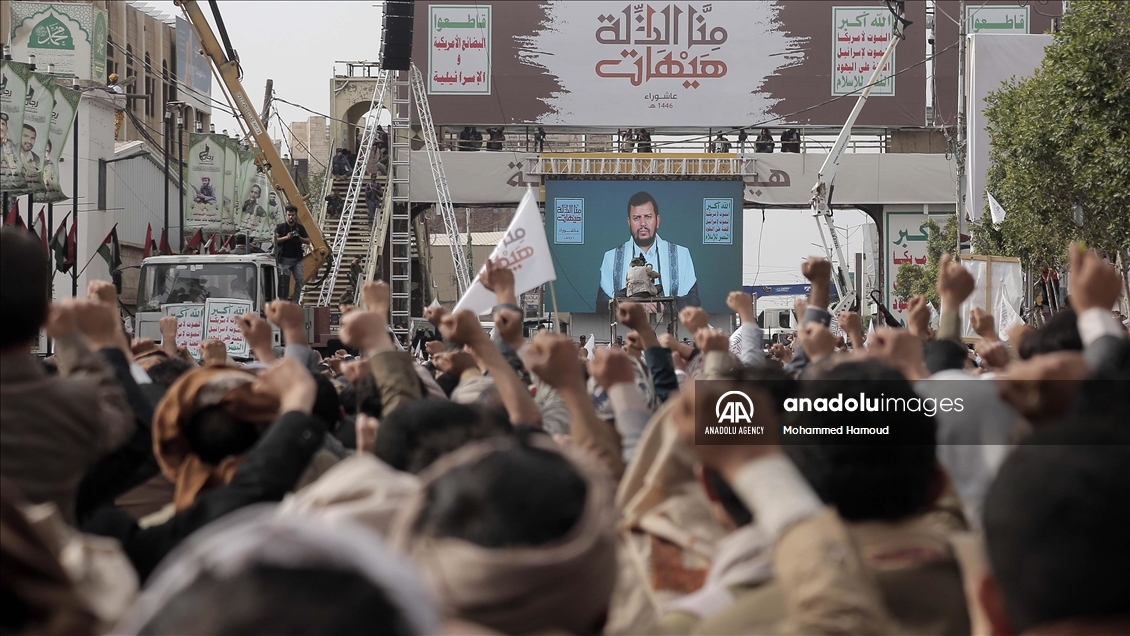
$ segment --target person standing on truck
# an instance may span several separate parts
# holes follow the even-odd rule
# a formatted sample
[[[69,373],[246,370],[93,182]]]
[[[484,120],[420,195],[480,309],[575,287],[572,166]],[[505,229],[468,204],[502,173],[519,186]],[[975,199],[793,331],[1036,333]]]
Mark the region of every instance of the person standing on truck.
[[[299,303],[304,276],[303,265],[303,244],[312,244],[303,225],[297,221],[297,207],[293,205],[287,205],[285,209],[285,222],[278,225],[275,232],[277,245],[276,250],[276,256],[281,274],[289,272],[295,281],[294,290],[291,296],[292,302]]]

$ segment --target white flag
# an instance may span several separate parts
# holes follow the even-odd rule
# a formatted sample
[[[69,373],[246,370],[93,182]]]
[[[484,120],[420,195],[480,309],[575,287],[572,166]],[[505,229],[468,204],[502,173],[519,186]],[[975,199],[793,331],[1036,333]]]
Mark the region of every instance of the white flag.
[[[1003,207],[996,200],[991,193],[986,192],[991,215],[993,223],[999,224],[1005,219],[1006,213]]]
[[[595,346],[595,334],[590,334],[587,340],[584,348],[587,353],[586,357],[590,360],[594,358]]]
[[[491,260],[497,259],[514,273],[516,297],[556,278],[541,215],[536,202],[533,189],[528,189],[518,207],[517,211],[502,240],[489,256]],[[477,274],[470,287],[457,304],[454,311],[469,310],[480,315],[489,312],[496,303],[495,295],[484,287]]]

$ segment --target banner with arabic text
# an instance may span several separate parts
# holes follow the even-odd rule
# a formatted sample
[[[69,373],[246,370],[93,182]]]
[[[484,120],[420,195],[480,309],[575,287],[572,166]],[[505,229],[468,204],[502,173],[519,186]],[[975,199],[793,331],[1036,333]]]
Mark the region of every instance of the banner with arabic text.
[[[219,232],[222,228],[224,182],[225,170],[225,136],[201,133],[190,133],[184,193],[185,199],[185,230],[201,229],[207,232]]]
[[[61,155],[70,138],[81,97],[80,92],[56,83],[54,91],[54,109],[52,113],[49,138],[49,151],[45,152],[43,170],[44,193],[37,198],[47,202],[56,202],[67,198],[63,193],[59,170]]]
[[[27,193],[37,194],[45,191],[43,175],[44,159],[49,151],[51,121],[54,108],[54,97],[55,80],[51,75],[32,72],[28,79],[20,146],[20,163],[25,182],[24,188]]]
[[[28,80],[31,74],[30,67],[22,62],[0,61],[0,147],[0,190],[18,194],[24,192],[25,182],[20,158],[21,154],[23,122]]]
[[[727,128],[741,126],[842,125],[863,85],[893,37],[894,16],[882,1],[790,0],[739,2],[588,0],[547,0],[540,2],[482,2],[457,4],[417,0],[415,16],[428,24],[414,31],[416,61],[427,78],[433,117],[437,125],[531,124],[622,127],[694,126]],[[889,61],[889,71],[857,123],[866,126],[922,126],[926,121],[925,2],[908,2],[904,18],[914,23],[906,28],[899,55]]]

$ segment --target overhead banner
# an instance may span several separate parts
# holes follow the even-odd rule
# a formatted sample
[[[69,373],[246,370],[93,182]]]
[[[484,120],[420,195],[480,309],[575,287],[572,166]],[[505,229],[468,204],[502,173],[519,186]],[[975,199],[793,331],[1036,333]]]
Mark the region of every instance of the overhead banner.
[[[848,204],[928,204],[953,205],[954,195],[952,175],[955,169],[952,158],[942,154],[848,153],[842,156],[834,202]],[[443,161],[451,199],[455,205],[494,204],[513,204],[520,200],[527,185],[540,186],[540,176],[524,174],[525,160],[536,155],[496,152],[444,152]],[[747,154],[747,169],[753,172],[745,177],[745,204],[752,207],[773,206],[808,207],[811,201],[811,189],[826,155],[806,153]],[[438,197],[431,179],[412,183],[412,199],[417,202],[438,202]],[[414,174],[428,174],[430,169],[426,151],[412,151],[411,168]],[[639,161],[643,171],[648,155],[608,154],[609,162]],[[678,155],[656,154],[655,158],[673,157],[678,162]],[[584,157],[590,162],[601,155],[590,155]]]
[[[626,279],[633,258],[641,255],[658,277],[653,279],[659,295],[676,297],[678,306],[700,306],[712,313],[726,312],[725,299],[730,291],[742,289],[742,180],[581,180],[551,179],[546,182],[545,228],[557,275],[556,290],[560,311],[588,313],[607,311],[610,298],[627,295]]]
[[[26,59],[30,53],[36,55],[37,65],[44,68],[53,63],[57,75],[72,76],[105,84],[108,34],[106,11],[89,3],[10,2],[11,28],[11,53],[15,59]]]
[[[750,126],[767,122],[777,125],[842,125],[872,68],[891,39],[892,16],[883,2],[839,2],[832,0],[778,0],[771,2],[642,2],[604,1],[484,2],[456,4],[418,0],[415,15],[428,17],[428,27],[414,31],[414,50],[429,52],[416,58],[429,80],[433,118],[438,125],[538,124],[584,126]],[[913,22],[900,49],[906,52],[891,60],[889,77],[872,93],[874,98],[860,116],[858,125],[921,126],[925,111],[925,3],[907,3],[907,19]]]
[[[223,202],[225,167],[225,141],[227,137],[222,135],[199,133],[190,133],[187,166],[185,197],[185,230],[201,229],[205,231],[217,232],[221,231],[223,212]]]
[[[18,193],[22,193],[26,186],[20,159],[23,140],[23,122],[28,80],[31,74],[29,65],[17,62],[3,61],[0,65],[0,143],[3,147],[0,151],[0,190]]]
[[[47,202],[56,202],[67,198],[63,192],[59,171],[59,163],[63,151],[71,135],[81,96],[80,92],[56,83],[54,90],[54,107],[51,118],[48,148],[44,154],[43,177],[45,192],[38,198]]]

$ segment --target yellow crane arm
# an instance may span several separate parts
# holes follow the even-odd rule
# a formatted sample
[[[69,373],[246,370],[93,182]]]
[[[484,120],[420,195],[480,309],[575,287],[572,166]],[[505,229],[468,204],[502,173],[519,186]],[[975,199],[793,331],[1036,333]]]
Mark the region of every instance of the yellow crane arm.
[[[175,4],[181,7],[189,23],[196,32],[204,53],[211,61],[225,86],[229,102],[246,124],[258,147],[255,161],[277,190],[281,190],[288,203],[297,207],[299,221],[305,227],[313,249],[304,259],[304,275],[307,281],[314,279],[329,255],[329,250],[323,235],[290,173],[285,167],[263,123],[248,98],[240,82],[238,60],[230,60],[213,32],[196,0],[174,0]]]

